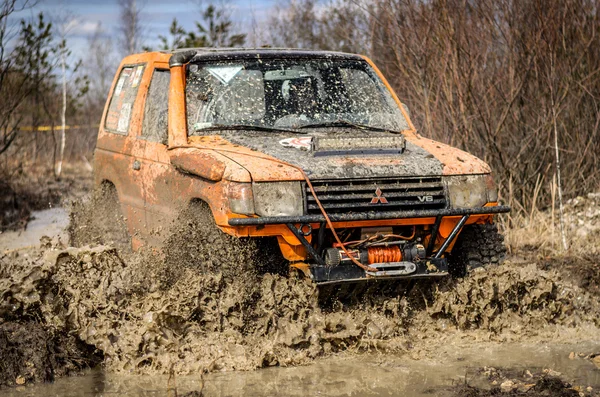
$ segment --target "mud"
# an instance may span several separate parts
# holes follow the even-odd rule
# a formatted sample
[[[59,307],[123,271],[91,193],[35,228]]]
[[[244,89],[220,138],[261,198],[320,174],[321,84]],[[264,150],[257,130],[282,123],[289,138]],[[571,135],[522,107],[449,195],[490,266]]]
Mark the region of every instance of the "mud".
[[[476,269],[465,280],[442,285],[427,311],[432,318],[451,320],[454,325],[463,330],[474,329],[487,331],[494,335],[506,332],[521,336],[534,335],[549,325],[565,325],[577,327],[587,323],[600,327],[600,319],[596,318],[600,310],[600,305],[597,298],[575,286],[568,280],[564,280],[557,271],[543,271],[535,264],[524,264],[507,261],[503,265],[490,267],[486,269]]]
[[[583,253],[580,255],[564,255],[548,256],[543,258],[539,261],[541,269],[548,270],[555,270],[571,280],[581,288],[598,297],[600,296],[600,254],[588,253]]]
[[[25,168],[21,165],[16,165],[8,170],[0,170],[0,232],[7,230],[17,230],[24,229],[30,220],[32,211],[44,210],[66,203],[70,200],[83,197],[90,191],[92,183],[91,167],[86,163],[65,164],[61,178],[56,178],[50,168],[38,166]]]
[[[89,197],[75,199],[70,202],[69,221],[67,229],[70,244],[76,247],[91,245],[109,244],[117,248],[124,253],[129,253],[131,242],[119,202],[117,192],[114,186],[110,184],[104,184],[99,188],[94,190]]]
[[[405,297],[381,297],[359,302],[338,302],[326,310],[318,305],[318,289],[309,282],[271,274],[254,275],[252,280],[226,280],[222,274],[205,274],[189,268],[179,269],[176,279],[166,279],[155,275],[170,275],[166,263],[149,254],[132,255],[125,261],[115,249],[107,246],[68,248],[46,244],[39,257],[4,256],[0,279],[2,322],[38,316],[46,327],[75,336],[82,342],[95,348],[104,355],[104,366],[108,371],[134,373],[169,373],[183,374],[227,370],[249,370],[263,367],[300,365],[336,353],[357,353],[363,351],[398,352],[425,357],[433,353],[431,340],[460,330],[465,338],[506,340],[555,336],[559,329],[596,329],[600,321],[600,306],[591,295],[563,280],[556,273],[539,270],[533,265],[506,263],[502,266],[479,270],[463,280],[445,282],[436,289],[429,284],[418,285]]]
[[[0,192],[2,192],[0,199],[0,230],[5,230],[16,229],[24,226],[29,218],[31,211],[29,206],[26,200],[22,200],[11,185],[4,180],[0,180]]]
[[[65,230],[68,223],[68,213],[63,207],[56,207],[48,209],[33,212],[30,217],[26,227],[22,230],[0,233],[0,253],[10,251],[38,250],[40,239],[45,236],[51,235],[63,241],[68,241],[68,235]]]
[[[454,388],[453,395],[459,397],[521,396],[540,397],[546,396],[563,397],[576,397],[599,396],[600,392],[589,386],[576,384],[572,381],[566,381],[561,373],[550,369],[546,369],[538,372],[522,368],[505,368],[483,367],[475,371],[475,375],[467,382]],[[476,386],[471,383],[479,383],[484,386]]]
[[[461,341],[456,339],[450,343],[438,344],[435,355],[416,360],[404,354],[384,354],[374,351],[358,354],[337,354],[330,357],[311,361],[308,365],[291,367],[271,367],[256,371],[229,371],[181,376],[159,375],[136,375],[95,370],[86,372],[83,376],[62,378],[51,384],[30,385],[25,388],[3,389],[1,395],[8,397],[38,397],[52,395],[80,397],[94,391],[97,395],[158,396],[180,395],[190,392],[202,390],[205,396],[215,395],[248,397],[259,396],[349,396],[362,397],[377,395],[423,397],[447,397],[453,395],[457,385],[469,385],[487,391],[509,379],[516,380],[528,371],[535,376],[559,372],[561,379],[585,390],[589,385],[595,391],[600,390],[600,373],[589,360],[583,358],[569,359],[572,350],[588,352],[600,350],[598,342],[590,342],[571,344],[505,343]],[[507,375],[507,379],[499,379],[497,385],[482,372],[484,368],[497,368]]]
[[[53,381],[59,377],[80,372],[84,369],[96,366],[101,360],[101,356],[94,353],[94,349],[87,346],[74,336],[55,331],[34,320],[22,323],[8,322],[0,323],[0,382],[0,386],[10,386]]]
[[[566,240],[568,247],[567,251],[563,251],[558,221],[559,216],[557,208],[553,218],[551,209],[533,214],[528,226],[521,229],[509,230],[508,240],[512,242],[511,247],[513,260],[517,259],[525,263],[537,263],[542,270],[556,271],[562,278],[567,279],[582,289],[597,297],[600,296],[600,231],[600,193],[590,193],[583,197],[577,197],[566,201],[564,211]]]
[[[5,364],[1,371],[7,374],[2,384],[15,384],[20,375],[28,383],[48,380],[95,364],[99,355],[108,374],[193,374],[272,367],[292,367],[334,358],[336,363],[345,358],[373,354],[429,360],[438,356],[442,347],[494,342],[575,343],[596,338],[600,335],[600,306],[594,274],[567,277],[564,267],[584,268],[565,258],[561,266],[511,259],[503,264],[473,271],[468,277],[435,282],[397,283],[393,289],[379,283],[370,283],[361,294],[346,294],[352,298],[322,299],[325,291],[304,280],[268,272],[270,266],[235,277],[231,267],[219,270],[219,259],[200,254],[191,261],[210,260],[209,266],[189,266],[190,256],[178,257],[174,248],[168,260],[156,253],[123,251],[111,245],[86,246],[86,241],[101,243],[118,241],[98,226],[115,224],[95,209],[107,200],[95,198],[92,207],[80,207],[71,220],[70,235],[80,233],[72,243],[80,247],[69,247],[58,239],[44,238],[40,248],[27,252],[11,251],[0,257],[0,362]],[[202,228],[203,223],[187,222],[187,227]],[[210,235],[192,234],[210,240]]]

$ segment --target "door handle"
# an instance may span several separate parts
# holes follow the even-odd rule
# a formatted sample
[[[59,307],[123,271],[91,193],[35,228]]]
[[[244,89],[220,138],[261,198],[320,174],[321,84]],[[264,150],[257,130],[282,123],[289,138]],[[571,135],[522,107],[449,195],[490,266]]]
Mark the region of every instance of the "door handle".
[[[135,160],[132,165],[133,170],[139,171],[141,167],[141,165],[140,161],[136,160]]]

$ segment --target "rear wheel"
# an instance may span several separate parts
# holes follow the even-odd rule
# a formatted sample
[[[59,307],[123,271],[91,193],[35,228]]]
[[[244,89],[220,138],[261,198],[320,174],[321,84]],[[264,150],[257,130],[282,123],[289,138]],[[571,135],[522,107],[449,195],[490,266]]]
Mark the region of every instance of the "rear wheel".
[[[216,273],[221,272],[228,280],[237,277],[244,272],[253,274],[266,272],[277,273],[287,272],[287,267],[275,240],[271,238],[239,238],[226,234],[216,226],[210,207],[204,202],[197,201],[191,203],[178,217],[172,230],[172,234],[167,240],[164,251],[168,262],[173,265],[195,268],[205,273]]]
[[[484,267],[489,265],[502,263],[506,254],[506,249],[503,235],[499,233],[496,224],[472,224],[464,227],[455,244],[449,259],[449,271],[453,276],[462,277],[475,268]]]
[[[94,190],[91,200],[85,204],[79,203],[75,203],[70,215],[70,223],[68,228],[71,242],[73,246],[82,246],[92,244],[105,244],[114,246],[121,250],[131,250],[131,241],[122,212],[116,188],[110,183],[105,183]]]

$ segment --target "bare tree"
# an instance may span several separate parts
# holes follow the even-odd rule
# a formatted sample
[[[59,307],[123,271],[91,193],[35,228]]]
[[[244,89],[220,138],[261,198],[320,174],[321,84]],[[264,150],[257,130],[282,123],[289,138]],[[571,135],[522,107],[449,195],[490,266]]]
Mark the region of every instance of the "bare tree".
[[[62,93],[61,116],[60,142],[59,146],[58,157],[55,168],[55,176],[60,178],[62,171],[62,167],[64,156],[64,152],[66,141],[66,123],[67,101],[67,64],[70,53],[67,47],[67,36],[77,22],[77,18],[70,12],[63,10],[60,17],[57,19],[58,31],[58,35],[60,40],[59,51],[61,74],[61,89]]]
[[[143,43],[142,37],[143,33],[142,22],[142,15],[141,6],[138,0],[119,0],[120,14],[120,28],[121,36],[120,38],[121,48],[124,54],[127,55],[138,52],[142,49]]]
[[[106,99],[114,74],[118,62],[110,35],[104,30],[99,21],[95,30],[88,38],[88,55],[84,65],[84,69],[90,80],[90,88],[88,97],[93,101],[95,106],[99,103],[103,103]]]
[[[326,1],[310,0],[288,0],[276,6],[269,22],[270,28],[270,39],[272,46],[345,51],[350,52],[369,53],[368,45],[370,37],[369,15],[363,7],[371,7],[362,3],[358,5],[349,0],[330,0]]]

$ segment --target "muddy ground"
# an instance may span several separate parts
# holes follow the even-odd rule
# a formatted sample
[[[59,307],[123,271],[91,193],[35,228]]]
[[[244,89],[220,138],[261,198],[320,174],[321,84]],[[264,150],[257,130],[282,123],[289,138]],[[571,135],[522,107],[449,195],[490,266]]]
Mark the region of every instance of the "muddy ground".
[[[417,283],[408,293],[381,295],[364,294],[361,298],[325,305],[319,303],[317,288],[308,282],[272,274],[250,274],[231,280],[217,273],[204,274],[188,267],[174,267],[152,253],[124,253],[110,246],[72,247],[56,240],[44,239],[39,249],[7,252],[0,259],[0,361],[5,365],[0,372],[0,385],[16,385],[44,381],[100,364],[106,372],[126,374],[190,374],[305,365],[329,357],[349,357],[374,353],[417,360],[435,357],[442,346],[460,341],[484,346],[488,343],[573,343],[600,339],[600,307],[597,274],[588,269],[597,263],[597,257],[572,260],[563,255],[535,255],[532,248],[515,253],[503,265],[478,270],[464,279]],[[485,381],[458,384],[447,392],[468,396],[507,395],[597,395],[597,385],[577,384],[573,380],[549,371],[523,370],[518,375],[509,369],[482,369],[478,376]],[[593,361],[595,351],[585,351],[577,359]]]
[[[25,228],[30,220],[32,211],[43,210],[57,206],[67,205],[71,201],[81,198],[89,192],[92,185],[92,171],[90,163],[77,163],[73,164],[66,164],[60,178],[55,177],[53,170],[47,167],[28,167],[16,166],[10,170],[4,169],[0,170],[0,233],[7,230],[21,230]]]
[[[479,383],[486,386],[475,386],[466,382],[451,389],[454,396],[471,397],[517,396],[541,397],[545,396],[566,397],[593,396],[597,394],[591,386],[576,385],[564,380],[561,373],[550,369],[539,371],[533,371],[521,368],[505,368],[483,367],[475,370],[469,383]]]

